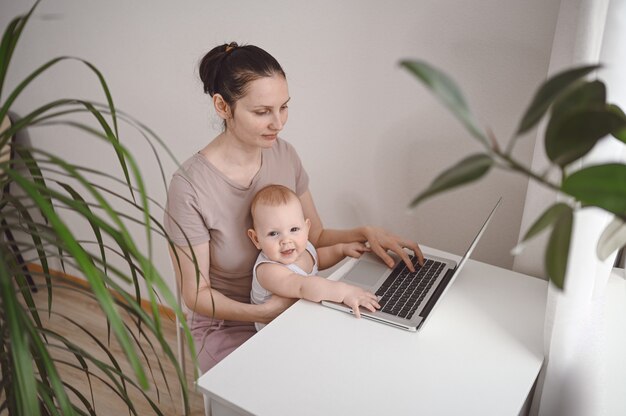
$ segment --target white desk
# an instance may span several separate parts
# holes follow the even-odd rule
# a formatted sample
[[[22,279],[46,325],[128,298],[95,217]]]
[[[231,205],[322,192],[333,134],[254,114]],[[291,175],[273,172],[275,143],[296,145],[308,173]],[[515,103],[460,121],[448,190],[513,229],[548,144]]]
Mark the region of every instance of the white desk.
[[[302,299],[197,381],[198,387],[212,399],[214,416],[226,414],[283,415],[498,415],[518,415],[533,385],[543,362],[542,344],[547,282],[475,261],[470,260],[423,329],[417,333],[408,332],[336,311]],[[353,262],[349,261],[329,278],[338,278]]]

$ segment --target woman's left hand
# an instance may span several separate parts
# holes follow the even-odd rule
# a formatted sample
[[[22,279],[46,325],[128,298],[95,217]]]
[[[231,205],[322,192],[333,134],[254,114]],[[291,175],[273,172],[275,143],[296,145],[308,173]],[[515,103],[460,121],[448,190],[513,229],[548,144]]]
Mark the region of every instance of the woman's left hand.
[[[370,226],[366,226],[362,228],[362,234],[369,244],[372,251],[380,257],[389,267],[393,267],[394,261],[387,251],[390,250],[398,255],[405,263],[410,270],[414,272],[414,267],[409,257],[404,248],[407,248],[413,251],[417,257],[420,265],[424,264],[424,257],[417,243],[413,241],[404,239],[387,231],[383,228]]]

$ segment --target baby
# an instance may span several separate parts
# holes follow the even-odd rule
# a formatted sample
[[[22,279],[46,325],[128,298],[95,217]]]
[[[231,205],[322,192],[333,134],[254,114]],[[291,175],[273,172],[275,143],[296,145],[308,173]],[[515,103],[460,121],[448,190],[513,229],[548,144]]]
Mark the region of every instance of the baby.
[[[263,304],[274,294],[289,298],[301,298],[316,302],[327,300],[343,303],[352,308],[356,317],[360,317],[359,305],[373,312],[380,307],[375,295],[358,287],[340,282],[330,281],[317,275],[318,271],[331,267],[347,256],[360,257],[362,253],[369,250],[364,244],[358,242],[338,244],[316,249],[308,240],[310,220],[305,218],[299,198],[289,189],[280,185],[268,185],[256,194],[251,204],[252,228],[248,230],[248,235],[256,247],[261,250],[253,269],[251,300],[253,304]],[[257,331],[265,325],[256,322]]]

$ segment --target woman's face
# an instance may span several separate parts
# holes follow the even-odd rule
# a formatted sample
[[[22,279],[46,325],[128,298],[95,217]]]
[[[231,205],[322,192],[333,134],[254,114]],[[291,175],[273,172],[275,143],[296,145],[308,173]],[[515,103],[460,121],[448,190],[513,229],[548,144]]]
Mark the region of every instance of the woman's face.
[[[287,103],[290,99],[286,79],[280,75],[275,75],[271,77],[263,77],[249,83],[247,93],[235,103],[232,113],[233,117],[227,120],[227,132],[245,145],[264,148],[270,148],[276,140],[278,133],[283,129],[288,117],[288,110]]]

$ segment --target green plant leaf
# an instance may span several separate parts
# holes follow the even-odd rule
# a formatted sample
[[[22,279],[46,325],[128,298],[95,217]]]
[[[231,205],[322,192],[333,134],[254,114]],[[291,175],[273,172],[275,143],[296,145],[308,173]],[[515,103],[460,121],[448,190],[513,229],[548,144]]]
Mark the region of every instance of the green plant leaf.
[[[26,15],[16,17],[12,20],[4,31],[2,40],[0,43],[0,98],[2,95],[2,91],[4,84],[4,82],[12,56],[22,31],[33,12],[41,0],[37,0]]]
[[[606,88],[604,83],[598,80],[590,81],[578,80],[571,88],[567,90],[559,97],[555,101],[552,107],[551,112],[552,117],[583,110],[594,109],[604,109],[606,106]]]
[[[27,333],[23,331],[22,311],[14,292],[9,272],[6,267],[7,263],[5,254],[0,245],[0,298],[2,302],[3,320],[8,327],[8,335],[11,341],[10,351],[12,361],[11,372],[11,377],[14,381],[17,397],[12,398],[16,400],[17,414],[37,416],[41,414],[38,404],[36,392],[36,382],[33,364],[33,358],[30,351]]]
[[[613,163],[588,167],[575,172],[564,180],[561,188],[563,192],[574,197],[578,200],[587,205],[597,206],[615,214],[622,216],[626,215],[626,165],[622,164]]]
[[[48,205],[46,201],[41,197],[36,187],[16,172],[8,171],[9,177],[26,192],[45,214],[68,252],[74,257],[80,266],[85,276],[90,283],[93,291],[97,296],[100,306],[111,322],[114,332],[136,375],[142,386],[147,387],[147,378],[135,350],[123,325],[120,315],[115,309],[111,296],[103,284],[101,275],[93,263],[93,258],[84,251],[66,225]]]
[[[22,163],[28,170],[31,175],[32,180],[39,183],[46,188],[45,179],[36,161],[32,156],[29,150],[18,146],[14,148],[16,154],[20,156],[20,159]],[[52,202],[48,197],[48,203],[52,204]]]
[[[24,328],[29,335],[29,339],[31,347],[34,351],[34,357],[39,369],[40,374],[44,374],[45,380],[41,385],[48,387],[54,392],[55,401],[58,402],[59,409],[63,415],[68,415],[72,414],[72,404],[64,388],[59,374],[53,362],[53,359],[49,353],[45,343],[42,339],[34,326],[27,320],[23,320]]]
[[[524,115],[517,130],[516,135],[520,135],[526,132],[537,124],[537,123],[547,111],[550,106],[565,90],[578,80],[596,69],[600,68],[600,65],[590,65],[571,69],[558,73],[547,80],[539,87]]]
[[[545,266],[549,278],[556,287],[563,289],[568,260],[573,220],[573,210],[564,209],[554,224],[547,246],[545,256]]]
[[[615,217],[608,225],[603,232],[600,237],[597,248],[597,255],[600,260],[604,261],[615,251],[625,246],[626,246],[626,222],[625,222],[619,218]]]
[[[98,243],[99,248],[103,266],[103,271],[106,275],[107,271],[106,253],[104,249],[104,245],[100,228],[97,223],[93,219],[93,214],[86,218],[90,224]],[[71,195],[74,200],[84,206],[84,209],[92,213],[87,203],[81,195],[68,184],[61,182],[56,182],[63,188]]]
[[[533,238],[539,234],[545,229],[550,226],[554,223],[563,215],[567,215],[568,211],[572,212],[572,208],[568,205],[564,203],[556,203],[547,209],[531,226],[523,237],[522,242],[527,241]]]
[[[49,277],[50,272],[46,254],[43,245],[40,228],[36,226],[27,208],[22,204],[20,200],[7,193],[4,197],[16,210],[16,214],[23,218],[20,222],[24,222],[28,231],[27,234],[31,237],[38,256],[38,260],[46,276],[46,283],[49,287],[50,282]],[[24,273],[20,272],[21,268],[14,271],[15,278],[21,290],[22,296],[27,306],[31,308],[34,304],[30,291],[30,286],[25,280]],[[33,319],[37,326],[41,327],[42,323],[36,311],[33,311]],[[52,291],[48,288],[48,303],[49,313],[52,306]],[[7,217],[2,217],[1,222],[10,230],[11,224],[7,222]],[[17,254],[15,256],[17,261]],[[8,213],[2,214],[7,215]]]
[[[626,122],[623,122],[623,126],[619,127],[610,133],[614,136],[614,137],[623,142],[626,143]],[[614,113],[623,120],[626,120],[626,116],[619,106],[613,104],[609,104],[608,109]]]
[[[615,113],[605,108],[603,109],[586,109],[552,117],[549,122],[546,132],[544,145],[548,158],[559,166],[563,167],[580,158],[589,152],[599,140],[624,125],[622,120]]]
[[[420,194],[410,203],[410,207],[414,207],[424,200],[437,194],[455,187],[475,181],[485,175],[492,168],[493,161],[489,155],[483,154],[475,154],[462,160],[436,177],[427,189]]]
[[[118,232],[102,221],[89,210],[85,209],[84,203],[78,202],[63,195],[46,188],[42,188],[39,183],[39,192],[50,194],[55,200],[59,200],[68,205],[73,209],[92,221],[96,222],[98,226],[109,233],[120,245],[125,252],[124,257],[126,256],[126,242],[130,237],[120,238],[122,234]],[[150,271],[158,278],[154,280],[160,291],[168,302],[168,304],[173,306],[176,313],[182,320],[182,312],[162,278],[159,277],[157,272],[154,269]],[[85,181],[75,168],[45,152],[38,151],[45,154],[53,161],[57,163],[62,167],[70,172],[72,177],[79,179],[88,189],[92,189],[89,183]],[[114,281],[108,281],[113,287],[129,304],[133,304],[132,298],[128,297],[121,287],[117,286]],[[163,351],[167,351],[173,363],[175,358],[164,341],[159,340]],[[144,208],[135,204],[129,200],[130,203],[143,213],[147,212]],[[140,314],[144,314],[142,308],[138,305],[135,312]],[[180,382],[184,382],[184,376],[178,368]],[[158,326],[150,327],[160,333],[160,328]],[[115,273],[119,276],[119,272],[115,269],[111,267],[111,271]],[[103,208],[107,208],[109,204],[103,203]],[[147,262],[144,258],[140,256],[140,261]],[[129,266],[134,273],[134,265],[129,265]],[[193,345],[187,334],[189,345]],[[137,256],[136,250],[133,249],[134,255]],[[158,315],[154,320],[158,320]],[[135,276],[132,280],[136,280]]]
[[[468,106],[457,85],[449,76],[425,62],[417,60],[402,60],[399,65],[407,69],[428,87],[434,94],[462,123],[471,134],[486,146],[488,147],[489,143],[485,134],[478,126],[470,111]]]

